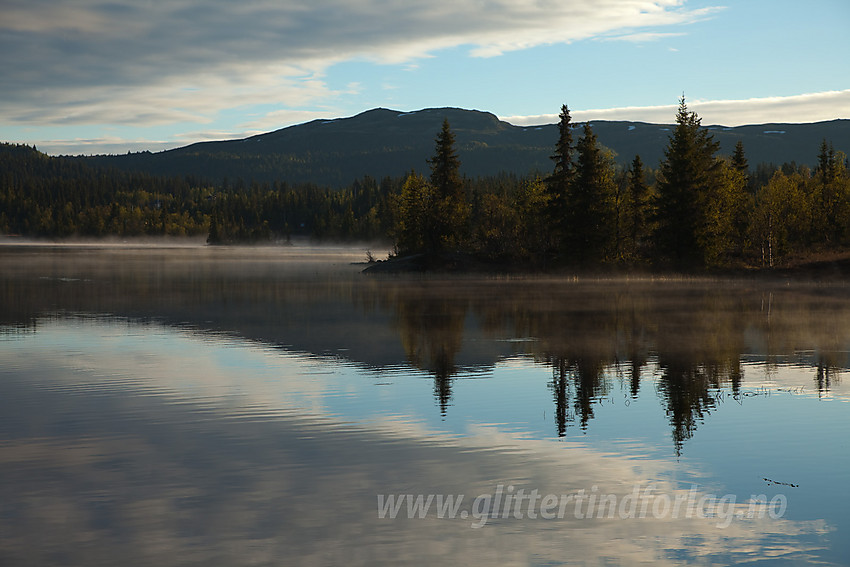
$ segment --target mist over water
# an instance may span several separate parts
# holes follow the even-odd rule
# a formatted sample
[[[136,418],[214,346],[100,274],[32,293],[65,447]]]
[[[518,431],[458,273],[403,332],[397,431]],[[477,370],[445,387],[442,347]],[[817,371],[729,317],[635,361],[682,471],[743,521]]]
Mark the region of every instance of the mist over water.
[[[367,247],[230,247],[94,244],[82,246],[0,245],[0,463],[0,561],[11,564],[339,564],[441,563],[470,557],[498,564],[722,564],[763,561],[767,564],[849,564],[848,453],[841,448],[850,424],[850,391],[843,376],[850,363],[850,297],[844,284],[674,279],[368,277],[361,274]],[[466,495],[469,515],[474,496],[494,493],[500,485],[548,494],[606,494],[623,501],[637,486],[672,499],[689,494],[788,499],[782,517],[734,518],[723,528],[716,518],[648,514],[643,518],[578,517],[574,510],[555,520],[498,514],[477,530],[471,517],[378,518],[378,494]]]

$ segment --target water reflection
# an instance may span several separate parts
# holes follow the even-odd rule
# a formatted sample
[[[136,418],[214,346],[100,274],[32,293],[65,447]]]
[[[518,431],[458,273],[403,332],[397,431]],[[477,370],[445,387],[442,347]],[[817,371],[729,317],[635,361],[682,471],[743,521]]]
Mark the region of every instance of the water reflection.
[[[804,561],[817,558],[830,527],[826,522],[762,518],[737,518],[724,528],[717,518],[650,513],[645,518],[582,517],[572,505],[561,519],[493,517],[484,529],[473,530],[471,517],[378,519],[375,495],[417,493],[473,496],[493,492],[497,484],[558,495],[598,492],[623,500],[636,489],[674,499],[697,489],[696,499],[712,494],[710,486],[690,485],[684,470],[671,477],[671,463],[636,449],[629,455],[603,451],[583,443],[536,439],[485,423],[471,428],[463,436],[449,435],[399,415],[354,422],[329,410],[333,397],[363,383],[345,372],[315,373],[316,360],[270,350],[250,342],[109,319],[39,320],[39,333],[0,343],[0,406],[5,423],[15,424],[0,448],[3,541],[0,556],[10,564],[28,565],[112,563],[174,565],[196,562],[218,565],[269,563],[382,565],[443,563],[469,556],[496,564],[680,564],[684,561],[723,564],[761,559]]]
[[[405,293],[394,296],[396,317],[394,322],[399,334],[408,362],[414,366],[434,375],[434,393],[442,414],[445,415],[451,398],[451,378],[457,373],[456,358],[463,345],[464,328],[468,307],[466,303],[454,301],[444,295],[433,295],[417,283],[413,283],[419,290],[414,299]]]
[[[786,291],[771,283],[697,282],[683,284],[667,282],[597,282],[592,285],[546,282],[461,282],[387,283],[363,292],[386,294],[385,304],[393,304],[398,315],[397,323],[410,363],[433,374],[440,408],[445,413],[451,393],[450,377],[458,371],[454,361],[466,344],[489,340],[495,345],[506,338],[532,337],[536,340],[509,343],[551,368],[557,435],[564,436],[572,423],[585,430],[594,416],[594,407],[609,395],[616,383],[625,380],[631,398],[638,398],[642,377],[656,365],[659,370],[654,383],[668,417],[677,454],[715,407],[717,392],[728,387],[732,396],[739,396],[744,382],[742,359],[761,360],[767,363],[792,362],[812,365],[813,385],[822,395],[840,378],[840,370],[847,367],[850,332],[850,304],[841,289],[802,285]],[[510,354],[501,351],[489,364]]]
[[[850,300],[844,286],[770,282],[441,278],[375,279],[359,275],[360,251],[283,252],[277,249],[0,249],[0,476],[0,564],[114,563],[116,557],[138,556],[137,564],[242,563],[339,564],[443,563],[461,556],[500,564],[741,562],[759,560],[840,562],[847,555],[846,454],[835,449],[849,423],[836,402],[850,400],[840,375],[850,364]],[[764,486],[763,477],[796,483],[787,519],[744,518],[723,529],[711,518],[581,519],[569,515],[559,521],[496,519],[483,530],[471,530],[469,518],[377,521],[374,499],[378,493],[483,494],[501,485],[555,494],[597,490],[622,499],[638,485],[674,497],[698,484],[699,494],[774,495],[781,485]]]
[[[372,279],[361,276],[351,262],[360,259],[358,251],[292,251],[227,249],[125,250],[4,248],[0,254],[5,269],[0,282],[0,319],[7,332],[35,331],[40,316],[58,313],[104,313],[228,333],[320,356],[337,357],[374,369],[393,368],[406,364],[432,374],[434,399],[443,417],[451,410],[454,380],[460,371],[487,371],[510,356],[527,356],[551,369],[556,435],[565,437],[573,425],[585,432],[592,423],[596,406],[624,383],[633,400],[639,396],[643,376],[654,373],[652,383],[668,420],[677,454],[715,408],[717,392],[727,387],[736,396],[745,383],[741,360],[759,360],[769,364],[796,363],[812,366],[812,388],[826,396],[850,362],[850,301],[843,286],[770,282],[603,280],[586,282],[538,279]]]

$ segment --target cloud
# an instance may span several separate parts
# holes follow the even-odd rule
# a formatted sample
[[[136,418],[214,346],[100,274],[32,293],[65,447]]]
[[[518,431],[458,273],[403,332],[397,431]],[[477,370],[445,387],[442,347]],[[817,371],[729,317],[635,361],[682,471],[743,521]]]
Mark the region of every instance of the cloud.
[[[37,332],[0,350],[0,361],[11,377],[3,383],[17,401],[3,417],[11,424],[35,425],[0,445],[0,497],[15,514],[0,515],[6,554],[49,559],[57,549],[73,563],[114,563],[125,557],[147,557],[143,562],[170,566],[190,559],[238,564],[279,556],[284,549],[288,563],[302,565],[352,563],[351,557],[367,557],[370,564],[409,559],[411,564],[442,564],[462,553],[488,564],[525,565],[531,552],[539,563],[561,563],[566,551],[588,564],[729,564],[776,558],[798,563],[815,561],[832,526],[825,521],[762,517],[737,516],[725,529],[717,518],[699,514],[714,489],[685,481],[711,480],[690,465],[654,455],[651,447],[635,443],[628,451],[603,450],[583,441],[542,439],[495,425],[473,423],[461,436],[427,426],[414,415],[373,415],[361,420],[335,413],[332,400],[340,395],[340,374],[314,360],[232,337],[197,336],[158,325],[107,321],[40,320]],[[494,494],[499,484],[548,495],[600,494],[621,504],[609,517],[580,518],[572,502],[559,520],[513,516],[528,506],[515,504],[512,517],[490,518],[484,530],[472,530],[474,517],[377,520],[376,495],[419,493],[466,495]],[[637,504],[636,488],[651,506],[627,519],[620,518],[627,497]],[[685,502],[687,511],[658,514],[655,501]],[[123,537],[104,537],[103,518],[109,518],[108,530]],[[366,373],[349,380],[352,385],[369,383]],[[37,403],[40,411],[36,419],[25,413]],[[68,430],[68,417],[86,416]],[[346,393],[363,397],[368,390],[359,387]]]
[[[718,125],[731,126],[772,123],[799,123],[823,121],[838,119],[850,119],[850,89],[780,97],[768,97],[737,100],[691,101],[686,100],[689,110],[696,112],[701,118],[704,125]],[[574,121],[600,120],[624,120],[668,124],[674,122],[678,103],[671,105],[581,110],[570,111]],[[526,126],[558,122],[558,114],[543,114],[530,116],[508,116],[500,118],[515,125]]]
[[[636,43],[644,43],[672,37],[679,37],[685,35],[684,33],[676,33],[642,32],[640,33],[634,33],[617,36],[613,36],[608,38],[603,38],[607,41],[626,41]]]
[[[52,0],[7,0],[0,28],[0,73],[4,78],[4,94],[0,103],[0,122],[32,125],[205,123],[224,110],[251,104],[272,104],[292,109],[338,96],[323,80],[324,71],[334,63],[357,57],[387,63],[409,62],[442,48],[468,45],[472,56],[489,57],[542,44],[566,43],[626,30],[638,37],[640,29],[693,22],[713,14],[713,8],[683,9],[681,0],[604,0],[590,5],[582,0],[568,0],[556,3],[545,0],[441,0],[416,4],[401,0],[329,0],[311,3],[281,3],[275,0],[212,1],[176,0],[157,2],[82,0],[70,5]]]
[[[13,88],[8,97],[0,98],[0,120],[16,124],[47,125],[91,124],[150,125],[181,123],[209,123],[220,111],[249,105],[284,101],[289,105],[298,106],[332,94],[319,73],[291,67],[269,65],[265,67],[266,74],[246,75],[243,69],[222,67],[218,76],[188,75],[181,79],[176,77],[154,78],[146,85],[115,84],[44,87],[33,87],[29,97]]]

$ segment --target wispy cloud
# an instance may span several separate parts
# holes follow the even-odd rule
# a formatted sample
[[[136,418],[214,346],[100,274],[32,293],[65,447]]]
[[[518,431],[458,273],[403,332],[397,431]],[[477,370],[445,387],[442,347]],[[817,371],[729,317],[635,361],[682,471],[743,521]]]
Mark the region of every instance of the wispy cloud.
[[[728,126],[771,123],[798,123],[824,121],[843,118],[850,119],[850,89],[779,97],[767,97],[736,100],[686,101],[689,109],[698,113],[705,125],[714,124]],[[667,124],[674,122],[678,103],[671,105],[580,110],[571,111],[571,117],[576,121],[599,120],[625,120]],[[537,125],[557,122],[558,114],[543,114],[530,116],[506,116],[501,119],[516,125]]]
[[[72,5],[54,0],[6,0],[0,22],[0,73],[5,87],[0,102],[0,123],[36,125],[87,124],[122,124],[145,125],[180,122],[209,123],[220,112],[249,104],[270,104],[291,110],[323,103],[339,95],[323,81],[324,71],[336,62],[356,58],[393,63],[407,63],[442,48],[467,45],[472,56],[489,57],[542,44],[566,43],[628,30],[632,37],[655,35],[639,31],[692,22],[710,16],[714,8],[685,9],[680,0],[606,0],[589,4],[583,0],[566,0],[556,3],[545,0],[438,0],[414,5],[405,0],[328,0],[310,3],[282,3],[275,0],[214,1],[176,0],[157,2],[79,0]]]
[[[644,43],[657,41],[663,39],[674,37],[679,37],[685,35],[684,33],[676,32],[671,32],[667,33],[661,32],[641,32],[603,38],[606,41],[624,41],[636,43]]]

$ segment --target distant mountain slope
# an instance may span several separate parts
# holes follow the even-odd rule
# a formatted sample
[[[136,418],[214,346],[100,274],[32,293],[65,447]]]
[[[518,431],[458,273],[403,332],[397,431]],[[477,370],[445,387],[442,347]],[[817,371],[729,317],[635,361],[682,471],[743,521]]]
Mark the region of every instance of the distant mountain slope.
[[[217,182],[225,178],[267,181],[312,182],[322,185],[341,186],[367,175],[377,178],[402,175],[411,170],[428,171],[426,160],[433,153],[435,137],[444,118],[448,119],[456,136],[463,174],[474,177],[508,172],[523,175],[536,171],[547,173],[551,170],[550,156],[557,136],[557,125],[519,127],[500,120],[491,113],[453,108],[426,109],[414,112],[402,112],[380,108],[351,117],[331,120],[318,120],[239,140],[204,142],[162,152],[80,158],[96,164],[168,175],[194,175]],[[736,127],[708,126],[720,143],[722,153],[730,154],[736,142],[742,140],[750,164],[791,162],[814,164],[821,139],[832,141],[837,149],[850,152],[850,119],[808,124],[770,124]],[[592,125],[601,143],[615,151],[619,163],[627,163],[638,153],[650,167],[657,167],[673,126],[621,121],[593,121]]]

